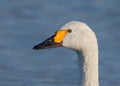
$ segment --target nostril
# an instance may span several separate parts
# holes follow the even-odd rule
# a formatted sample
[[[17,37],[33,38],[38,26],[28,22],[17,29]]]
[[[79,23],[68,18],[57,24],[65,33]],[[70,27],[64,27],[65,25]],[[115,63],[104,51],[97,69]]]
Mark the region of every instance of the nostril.
[[[48,40],[47,43],[51,43],[52,41],[53,40]]]
[[[43,44],[46,45],[50,45],[52,42],[52,40],[48,40]]]

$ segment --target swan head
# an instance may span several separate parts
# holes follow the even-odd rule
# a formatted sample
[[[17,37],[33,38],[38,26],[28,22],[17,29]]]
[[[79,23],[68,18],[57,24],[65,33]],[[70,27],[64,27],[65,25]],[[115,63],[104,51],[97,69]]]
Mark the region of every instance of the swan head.
[[[78,51],[83,50],[89,47],[90,45],[92,48],[93,44],[97,43],[96,42],[96,38],[94,33],[85,23],[76,21],[71,21],[73,22],[69,22],[60,28],[60,29],[55,32],[55,34],[41,43],[34,46],[33,49],[40,50],[38,49],[52,48],[61,46],[72,49],[76,51],[78,50],[80,50]]]

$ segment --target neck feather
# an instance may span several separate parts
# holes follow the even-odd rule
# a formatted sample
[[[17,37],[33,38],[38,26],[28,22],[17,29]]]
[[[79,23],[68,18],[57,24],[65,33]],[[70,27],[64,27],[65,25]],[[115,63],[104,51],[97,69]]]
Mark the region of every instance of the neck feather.
[[[80,82],[81,85],[84,86],[99,86],[98,73],[98,49],[97,48],[95,49],[88,50],[88,53],[85,49],[85,53],[84,51],[82,51],[82,55],[80,52],[77,52],[78,56],[79,66],[81,72],[80,72],[82,76],[80,78],[81,81]]]

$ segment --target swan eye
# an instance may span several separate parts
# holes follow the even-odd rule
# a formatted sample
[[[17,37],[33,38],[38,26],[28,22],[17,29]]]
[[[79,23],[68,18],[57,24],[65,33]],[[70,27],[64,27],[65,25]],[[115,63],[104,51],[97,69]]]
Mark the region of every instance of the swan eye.
[[[70,29],[68,29],[68,32],[71,33],[73,31]]]

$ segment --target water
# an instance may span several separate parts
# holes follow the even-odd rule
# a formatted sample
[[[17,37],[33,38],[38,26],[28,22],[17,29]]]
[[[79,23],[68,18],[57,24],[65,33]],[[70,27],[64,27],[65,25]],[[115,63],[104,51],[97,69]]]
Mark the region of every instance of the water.
[[[64,24],[72,20],[76,20],[86,22],[96,33],[98,39],[100,52],[100,61],[99,65],[100,77],[100,86],[120,86],[120,58],[119,59],[120,53],[120,12],[119,8],[120,0],[90,0],[92,1],[84,0],[51,0],[53,1],[47,0],[0,0],[0,86],[77,86],[78,80],[78,74],[77,57],[76,53],[70,50],[63,48],[57,48],[49,50],[35,51],[32,50],[32,47],[36,44],[42,41],[51,35]]]

